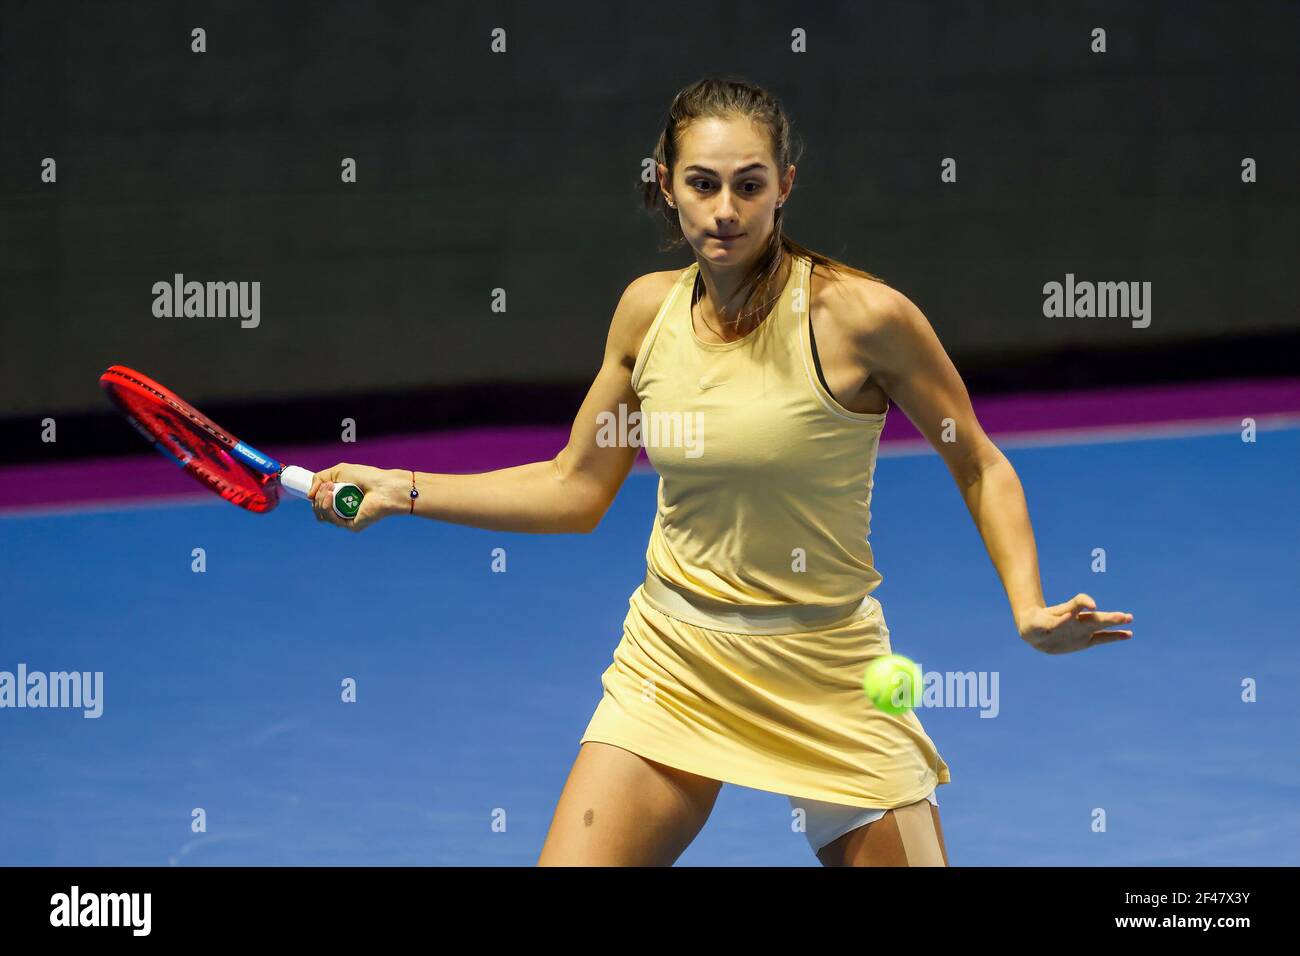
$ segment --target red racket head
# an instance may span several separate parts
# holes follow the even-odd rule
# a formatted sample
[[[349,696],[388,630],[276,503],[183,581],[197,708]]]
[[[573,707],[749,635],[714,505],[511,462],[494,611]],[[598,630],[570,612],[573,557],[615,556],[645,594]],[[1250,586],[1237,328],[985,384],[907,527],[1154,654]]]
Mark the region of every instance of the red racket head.
[[[228,501],[257,513],[269,511],[278,504],[279,483],[273,475],[260,474],[232,456],[231,451],[239,440],[165,387],[132,369],[115,364],[100,377],[100,386],[134,427],[161,452],[170,458],[202,484]]]

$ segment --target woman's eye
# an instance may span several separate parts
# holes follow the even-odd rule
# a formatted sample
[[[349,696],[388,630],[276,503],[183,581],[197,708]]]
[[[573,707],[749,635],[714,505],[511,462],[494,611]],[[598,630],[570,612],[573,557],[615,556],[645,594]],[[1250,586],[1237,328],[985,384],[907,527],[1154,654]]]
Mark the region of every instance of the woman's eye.
[[[762,184],[754,181],[750,181],[742,184],[742,190],[747,195],[752,195],[762,190]],[[701,184],[706,186],[711,185],[708,180],[702,179],[698,179],[691,182],[697,189],[701,188]],[[745,189],[745,187],[754,187],[751,189]]]

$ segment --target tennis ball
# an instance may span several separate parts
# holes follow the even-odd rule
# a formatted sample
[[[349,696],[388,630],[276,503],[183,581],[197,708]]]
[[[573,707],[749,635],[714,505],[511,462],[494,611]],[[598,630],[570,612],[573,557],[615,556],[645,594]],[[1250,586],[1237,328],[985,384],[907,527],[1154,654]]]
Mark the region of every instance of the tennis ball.
[[[890,654],[873,659],[865,670],[864,689],[867,697],[881,710],[894,715],[900,714],[920,705],[923,691],[923,678],[921,668],[917,663],[902,655]]]

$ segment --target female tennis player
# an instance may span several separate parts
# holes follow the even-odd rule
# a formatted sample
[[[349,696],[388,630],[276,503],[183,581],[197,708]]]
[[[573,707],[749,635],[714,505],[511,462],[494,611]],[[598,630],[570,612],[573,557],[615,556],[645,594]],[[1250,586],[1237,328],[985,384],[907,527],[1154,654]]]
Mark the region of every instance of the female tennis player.
[[[694,443],[646,427],[642,443],[661,478],[644,583],[632,594],[621,640],[602,679],[604,694],[585,732],[541,852],[539,865],[672,865],[700,831],[724,782],[787,794],[814,852],[824,865],[948,865],[934,792],[951,774],[913,711],[892,717],[865,698],[861,683],[869,660],[891,652],[868,535],[876,451],[890,402],[898,405],[946,462],[1000,576],[1019,635],[1031,648],[1053,655],[1131,638],[1130,613],[1098,611],[1087,593],[1045,606],[1026,501],[1013,466],[980,428],[964,385],[926,318],[906,296],[866,273],[806,249],[784,234],[781,222],[795,179],[789,121],[770,93],[739,80],[708,77],[675,97],[656,149],[658,181],[646,184],[646,199],[694,255],[692,266],[640,276],[626,288],[613,316],[602,365],[577,415],[567,444],[553,459],[476,475],[433,474],[341,464],[318,473],[311,492],[318,519],[359,531],[387,515],[407,514],[510,532],[588,532],[596,527],[634,463],[636,443],[608,441],[602,424],[639,411],[644,421],[703,423]],[[362,510],[351,523],[335,517],[329,494],[333,482],[355,482],[366,494]]]

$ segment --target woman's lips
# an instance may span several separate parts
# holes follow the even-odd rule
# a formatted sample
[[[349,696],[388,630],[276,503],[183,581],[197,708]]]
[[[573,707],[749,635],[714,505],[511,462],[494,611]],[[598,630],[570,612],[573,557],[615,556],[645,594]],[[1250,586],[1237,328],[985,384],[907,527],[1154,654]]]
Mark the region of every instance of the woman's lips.
[[[725,236],[721,236],[713,234],[707,234],[710,238],[724,242],[735,240],[743,236],[745,234],[734,234]]]

